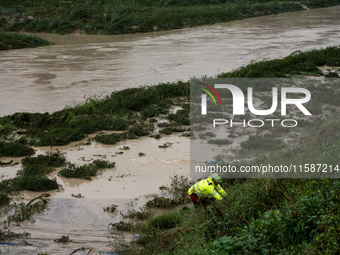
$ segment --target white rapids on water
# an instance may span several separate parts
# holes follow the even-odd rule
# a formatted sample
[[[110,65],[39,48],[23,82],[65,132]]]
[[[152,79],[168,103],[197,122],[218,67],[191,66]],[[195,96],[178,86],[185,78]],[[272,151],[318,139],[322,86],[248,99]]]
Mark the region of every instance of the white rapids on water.
[[[340,36],[340,6],[328,8],[260,17],[202,27],[183,29],[175,31],[116,36],[70,35],[63,36],[46,34],[38,35],[58,44],[42,48],[5,51],[0,52],[0,117],[18,112],[52,112],[84,101],[86,97],[106,95],[113,91],[131,87],[183,80],[204,75],[211,76],[221,72],[227,72],[254,61],[284,57],[297,50],[303,51],[311,49],[338,45]],[[107,229],[108,224],[117,222],[123,218],[119,214],[113,217],[103,212],[103,208],[114,204],[118,204],[118,210],[126,210],[132,207],[137,210],[145,204],[145,194],[159,192],[159,186],[169,184],[171,176],[175,174],[189,176],[189,139],[170,135],[159,140],[148,138],[125,142],[112,146],[105,146],[94,142],[90,145],[80,145],[76,143],[56,148],[36,148],[38,154],[58,148],[71,163],[84,164],[94,159],[102,158],[117,163],[113,170],[107,170],[91,181],[82,181],[58,177],[55,172],[52,176],[63,186],[64,190],[51,193],[47,210],[34,218],[34,222],[28,222],[19,226],[12,226],[11,230],[18,232],[26,231],[31,233],[31,239],[24,240],[32,245],[20,246],[12,246],[18,243],[0,245],[0,251],[11,254],[35,254],[45,252],[49,254],[69,254],[75,249],[85,247],[110,253],[110,248],[106,247],[111,235]],[[12,178],[20,165],[0,167],[0,173],[6,178]],[[53,240],[67,234],[73,242],[66,244],[57,244]],[[27,202],[40,194],[23,191],[22,195]],[[160,150],[158,146],[168,142],[174,143],[170,148]],[[131,147],[121,155],[116,155],[124,145]],[[81,194],[84,198],[75,198],[71,195]],[[138,157],[139,152],[145,153],[145,157]]]

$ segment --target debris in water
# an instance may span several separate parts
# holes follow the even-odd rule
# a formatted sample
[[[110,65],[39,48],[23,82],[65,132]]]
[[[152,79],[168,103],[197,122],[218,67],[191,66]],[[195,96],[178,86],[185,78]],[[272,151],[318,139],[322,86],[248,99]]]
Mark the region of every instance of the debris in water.
[[[68,243],[73,241],[69,239],[69,236],[64,236],[63,234],[63,236],[54,240],[54,242],[61,243]]]
[[[75,194],[71,194],[72,197],[77,198],[83,198],[85,197],[80,194],[82,193],[80,193],[76,195]]]

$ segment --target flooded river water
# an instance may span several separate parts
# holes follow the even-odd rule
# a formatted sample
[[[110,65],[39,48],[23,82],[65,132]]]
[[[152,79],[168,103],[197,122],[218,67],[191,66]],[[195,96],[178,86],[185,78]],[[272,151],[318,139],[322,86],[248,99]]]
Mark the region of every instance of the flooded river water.
[[[338,45],[340,36],[340,7],[328,8],[254,18],[226,23],[174,31],[130,35],[102,36],[72,34],[63,36],[46,34],[38,35],[57,43],[52,46],[33,49],[25,49],[0,52],[0,116],[26,111],[31,112],[52,112],[83,101],[87,97],[106,95],[115,90],[178,80],[187,80],[192,76],[213,75],[232,70],[253,61],[283,57],[297,50],[304,51],[310,49]],[[99,157],[117,163],[113,170],[107,170],[91,181],[81,181],[58,177],[56,173],[52,174],[63,187],[62,191],[51,193],[47,210],[42,214],[35,217],[33,222],[11,227],[13,231],[19,232],[26,231],[31,233],[31,239],[26,240],[31,246],[17,246],[7,245],[1,246],[1,250],[13,254],[36,254],[41,251],[50,254],[70,254],[73,250],[82,247],[109,252],[110,248],[106,247],[111,235],[107,229],[108,224],[120,221],[122,217],[119,213],[114,217],[104,212],[103,208],[114,204],[118,205],[118,210],[125,211],[130,208],[138,209],[144,205],[146,200],[144,195],[159,192],[159,186],[170,184],[170,177],[175,174],[189,176],[189,139],[174,135],[157,140],[149,138],[123,142],[115,146],[106,146],[93,142],[89,145],[81,145],[74,143],[68,146],[54,148],[64,153],[68,161],[78,164],[84,164]],[[0,167],[4,178],[14,176],[20,165]],[[67,234],[73,242],[66,244],[57,244],[53,240]],[[21,195],[27,201],[39,195],[38,193],[25,192]],[[117,155],[121,146],[129,146],[130,150]],[[158,146],[171,141],[172,146],[162,150]],[[44,153],[52,148],[35,148],[38,153]],[[139,156],[140,152],[145,153],[144,157]],[[81,194],[82,198],[71,196]]]
[[[260,17],[202,27],[183,29],[175,31],[114,36],[76,35],[66,35],[62,36],[43,34],[39,36],[57,43],[57,45],[33,49],[25,49],[0,52],[0,91],[0,116],[24,111],[33,112],[52,112],[83,101],[85,97],[101,96],[106,95],[115,90],[144,85],[149,85],[180,80],[187,80],[191,77],[199,77],[203,75],[215,75],[220,72],[226,72],[247,64],[251,61],[284,57],[297,50],[304,51],[310,49],[338,45],[340,36],[340,7],[328,8]]]

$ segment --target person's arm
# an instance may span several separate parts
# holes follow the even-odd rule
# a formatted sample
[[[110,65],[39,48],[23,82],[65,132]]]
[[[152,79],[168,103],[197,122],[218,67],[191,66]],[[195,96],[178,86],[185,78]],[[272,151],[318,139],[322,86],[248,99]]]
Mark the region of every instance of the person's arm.
[[[220,200],[222,200],[222,197],[221,196],[217,190],[218,189],[214,189],[212,186],[212,195],[215,199]],[[216,188],[218,188],[217,186]]]
[[[216,187],[216,191],[223,197],[225,197],[227,194],[222,187],[218,184]]]
[[[193,192],[194,191],[193,186],[191,186],[188,191],[188,193],[190,196]]]

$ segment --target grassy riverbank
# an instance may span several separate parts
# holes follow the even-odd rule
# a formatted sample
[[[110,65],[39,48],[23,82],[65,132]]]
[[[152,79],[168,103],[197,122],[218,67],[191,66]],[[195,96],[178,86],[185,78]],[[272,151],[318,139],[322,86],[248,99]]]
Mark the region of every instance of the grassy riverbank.
[[[94,34],[119,34],[134,33],[169,30],[211,24],[218,22],[226,22],[234,20],[286,12],[300,11],[310,8],[318,8],[339,5],[340,0],[330,0],[322,1],[318,0],[300,1],[295,0],[281,1],[245,0],[241,1],[229,0],[206,0],[194,1],[183,0],[157,1],[151,0],[147,1],[139,0],[109,0],[91,1],[79,0],[75,1],[45,0],[34,1],[24,0],[19,2],[12,0],[0,0],[0,50],[15,49],[50,45],[47,41],[35,37],[18,34],[10,34],[5,32],[44,32],[64,34],[75,32]]]
[[[124,241],[111,243],[114,251],[120,250],[122,254],[139,254],[186,255],[213,254],[218,255],[241,254],[340,254],[340,230],[340,179],[319,178],[321,179],[226,179],[221,186],[226,188],[228,194],[226,199],[204,209],[184,206],[151,218],[143,223],[134,225],[133,231],[141,237],[127,247]],[[336,99],[340,96],[339,73],[332,72],[330,66],[328,73],[324,74],[316,67],[325,65],[340,66],[339,48],[329,48],[322,50],[314,50],[304,53],[295,53],[283,59],[254,63],[229,73],[221,74],[220,77],[265,77],[320,76],[337,77],[334,86],[312,84],[308,89],[312,92],[313,104],[319,110],[312,114],[317,118],[307,124],[299,131],[276,129],[256,132],[256,136],[249,136],[248,140],[241,143],[241,148],[236,153],[242,154],[246,150],[254,156],[256,164],[268,164],[275,166],[294,164],[309,167],[311,163],[332,166],[338,174],[340,170],[339,162],[340,134],[339,101]],[[183,194],[183,202],[190,202],[183,190],[187,190],[187,185],[183,183],[174,189],[179,194]],[[233,141],[239,135],[234,135],[229,139]],[[291,137],[299,142],[293,143]],[[227,160],[232,160],[228,154]],[[228,153],[230,149],[225,146]]]
[[[210,24],[218,22],[225,22],[233,20],[285,12],[299,11],[308,8],[317,8],[338,5],[340,4],[339,0],[278,1],[248,0],[239,1],[231,0],[204,0],[196,1],[180,0],[160,1],[148,0],[150,1],[136,0],[109,0],[91,1],[79,0],[75,1],[45,0],[34,1],[24,0],[19,2],[12,0],[0,0],[0,27],[7,31],[52,32],[63,34],[75,31],[84,31],[87,33],[95,33],[114,34],[144,32],[166,30]]]
[[[110,134],[99,134],[93,139],[105,144],[113,144],[128,139],[134,139],[141,136],[153,136],[160,137],[164,134],[168,135],[174,132],[187,132],[190,123],[189,116],[190,109],[189,104],[190,89],[189,82],[178,82],[161,84],[154,86],[145,86],[137,88],[132,88],[114,92],[103,99],[90,98],[85,103],[73,108],[68,108],[52,113],[18,113],[0,118],[0,138],[8,142],[12,142],[14,134],[20,134],[20,141],[16,144],[31,146],[59,146],[83,139],[89,134],[104,130],[122,132]],[[329,47],[321,50],[311,50],[307,52],[298,52],[281,59],[253,63],[228,73],[218,75],[222,77],[241,77],[246,78],[269,77],[289,77],[300,75],[332,76],[336,74],[330,70],[324,74],[316,67],[327,65],[340,66],[340,47]],[[319,101],[338,103],[337,94],[325,88],[321,94],[315,94]],[[19,154],[21,150],[8,150],[2,149],[2,156],[12,156],[11,151]],[[178,107],[182,110],[171,112],[172,107]]]

